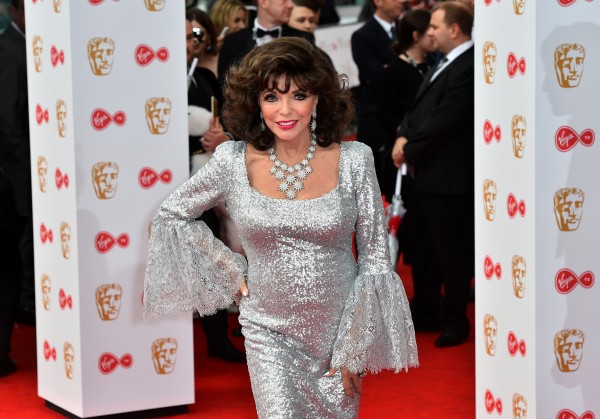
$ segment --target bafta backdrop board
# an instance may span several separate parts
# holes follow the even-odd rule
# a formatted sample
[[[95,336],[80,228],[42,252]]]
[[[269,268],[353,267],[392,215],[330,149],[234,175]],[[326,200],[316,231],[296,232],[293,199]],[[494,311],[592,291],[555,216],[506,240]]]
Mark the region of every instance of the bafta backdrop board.
[[[596,250],[600,247],[600,191],[598,187],[600,151],[595,143],[595,133],[599,128],[595,104],[600,87],[600,21],[600,2],[594,0],[502,1],[483,0],[476,3],[475,37],[476,43],[476,185],[476,395],[477,417],[506,416],[516,418],[532,417],[566,419],[589,419],[600,416],[600,401],[597,396],[597,384],[600,377],[600,332],[596,319],[600,313],[597,302],[600,291],[594,277],[600,268]]]
[[[112,0],[63,1],[59,0],[26,1],[28,73],[35,250],[38,374],[38,393],[44,400],[81,418],[189,404],[194,402],[193,349],[191,317],[149,322],[142,321],[143,280],[148,244],[149,224],[161,201],[188,177],[187,126],[187,100],[185,88],[184,2],[157,0],[116,1]]]

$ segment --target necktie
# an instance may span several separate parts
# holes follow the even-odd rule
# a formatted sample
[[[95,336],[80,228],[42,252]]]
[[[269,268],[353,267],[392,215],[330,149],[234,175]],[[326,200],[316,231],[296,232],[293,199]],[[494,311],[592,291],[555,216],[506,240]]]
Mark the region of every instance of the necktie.
[[[257,38],[261,38],[265,36],[269,36],[273,38],[278,38],[280,35],[280,29],[282,28],[275,28],[271,30],[266,30],[266,31],[260,28],[257,28],[256,32],[256,36]]]
[[[393,42],[394,42],[398,41],[398,37],[397,35],[396,28],[393,24],[390,29],[391,38]]]
[[[430,77],[429,81],[431,81],[437,77],[437,76],[444,65],[448,60],[447,57],[444,56],[438,63],[435,68]]]

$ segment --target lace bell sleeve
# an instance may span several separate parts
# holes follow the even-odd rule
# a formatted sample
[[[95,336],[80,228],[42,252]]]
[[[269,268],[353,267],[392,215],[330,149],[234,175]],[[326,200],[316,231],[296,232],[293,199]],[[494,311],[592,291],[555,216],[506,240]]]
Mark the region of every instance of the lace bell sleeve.
[[[390,369],[396,372],[419,365],[414,329],[407,298],[401,280],[391,266],[387,241],[387,228],[381,196],[374,170],[372,151],[367,147],[361,145],[361,159],[357,158],[354,181],[358,213],[358,217],[355,225],[359,270],[352,289],[346,301],[336,341],[334,345],[331,367],[339,368],[344,366],[354,373],[369,371],[376,373],[384,369]]]
[[[209,162],[192,177],[170,195],[161,205],[152,222],[149,252],[144,281],[144,319],[153,318],[191,312],[197,310],[200,315],[208,315],[230,305],[239,288],[242,277],[247,269],[247,262],[243,256],[232,252],[219,240],[212,233],[206,224],[198,219],[205,210],[224,203],[230,187],[231,171],[234,152],[234,142],[230,141],[220,145]]]

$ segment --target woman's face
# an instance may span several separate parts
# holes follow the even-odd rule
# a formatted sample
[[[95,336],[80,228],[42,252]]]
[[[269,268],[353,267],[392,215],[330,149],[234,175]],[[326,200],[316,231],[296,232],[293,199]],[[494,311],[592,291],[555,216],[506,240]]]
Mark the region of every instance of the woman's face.
[[[246,18],[246,11],[242,8],[238,8],[235,12],[231,14],[228,20],[227,25],[229,29],[227,33],[229,34],[245,28],[247,27]]]
[[[273,132],[277,139],[284,141],[301,141],[310,138],[309,125],[311,121],[311,112],[316,108],[318,97],[308,92],[302,91],[293,81],[287,93],[282,93],[277,90],[267,90],[260,92],[259,101],[260,108],[263,115],[265,124]],[[285,90],[285,77],[281,77],[276,85],[280,90]]]
[[[292,10],[288,26],[300,30],[313,33],[316,27],[317,22],[317,18],[315,13],[310,9],[306,7],[300,6],[294,6]]]
[[[418,39],[415,43],[426,53],[430,53],[435,51],[435,49],[433,39],[431,36],[427,36],[426,33],[422,33],[424,34],[419,34],[417,35]]]

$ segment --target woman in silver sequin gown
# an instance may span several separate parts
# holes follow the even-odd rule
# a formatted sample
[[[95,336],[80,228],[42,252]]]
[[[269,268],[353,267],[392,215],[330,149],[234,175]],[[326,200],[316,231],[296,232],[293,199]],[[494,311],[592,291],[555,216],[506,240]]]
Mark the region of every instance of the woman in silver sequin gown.
[[[408,303],[401,281],[389,262],[384,214],[370,148],[358,142],[338,143],[351,116],[350,98],[330,62],[308,42],[295,38],[283,38],[252,50],[229,75],[224,116],[227,126],[242,138],[259,138],[255,141],[226,142],[219,146],[210,162],[164,202],[154,220],[145,283],[144,314],[147,318],[197,310],[204,315],[229,305],[241,286],[240,315],[253,393],[259,418],[356,418],[363,372],[390,369],[397,371],[418,365],[417,348]],[[198,218],[207,208],[225,204],[237,227],[248,260],[226,248]],[[295,199],[286,199],[274,175],[291,150],[305,155],[309,162],[289,171],[299,177],[301,186]],[[311,120],[317,121],[315,153],[307,152],[311,139]],[[352,236],[356,233],[357,261],[352,252]],[[302,173],[307,165],[315,170]],[[290,179],[289,187],[294,187],[296,179]],[[316,106],[317,118],[310,114]],[[332,186],[321,193],[325,184]]]

